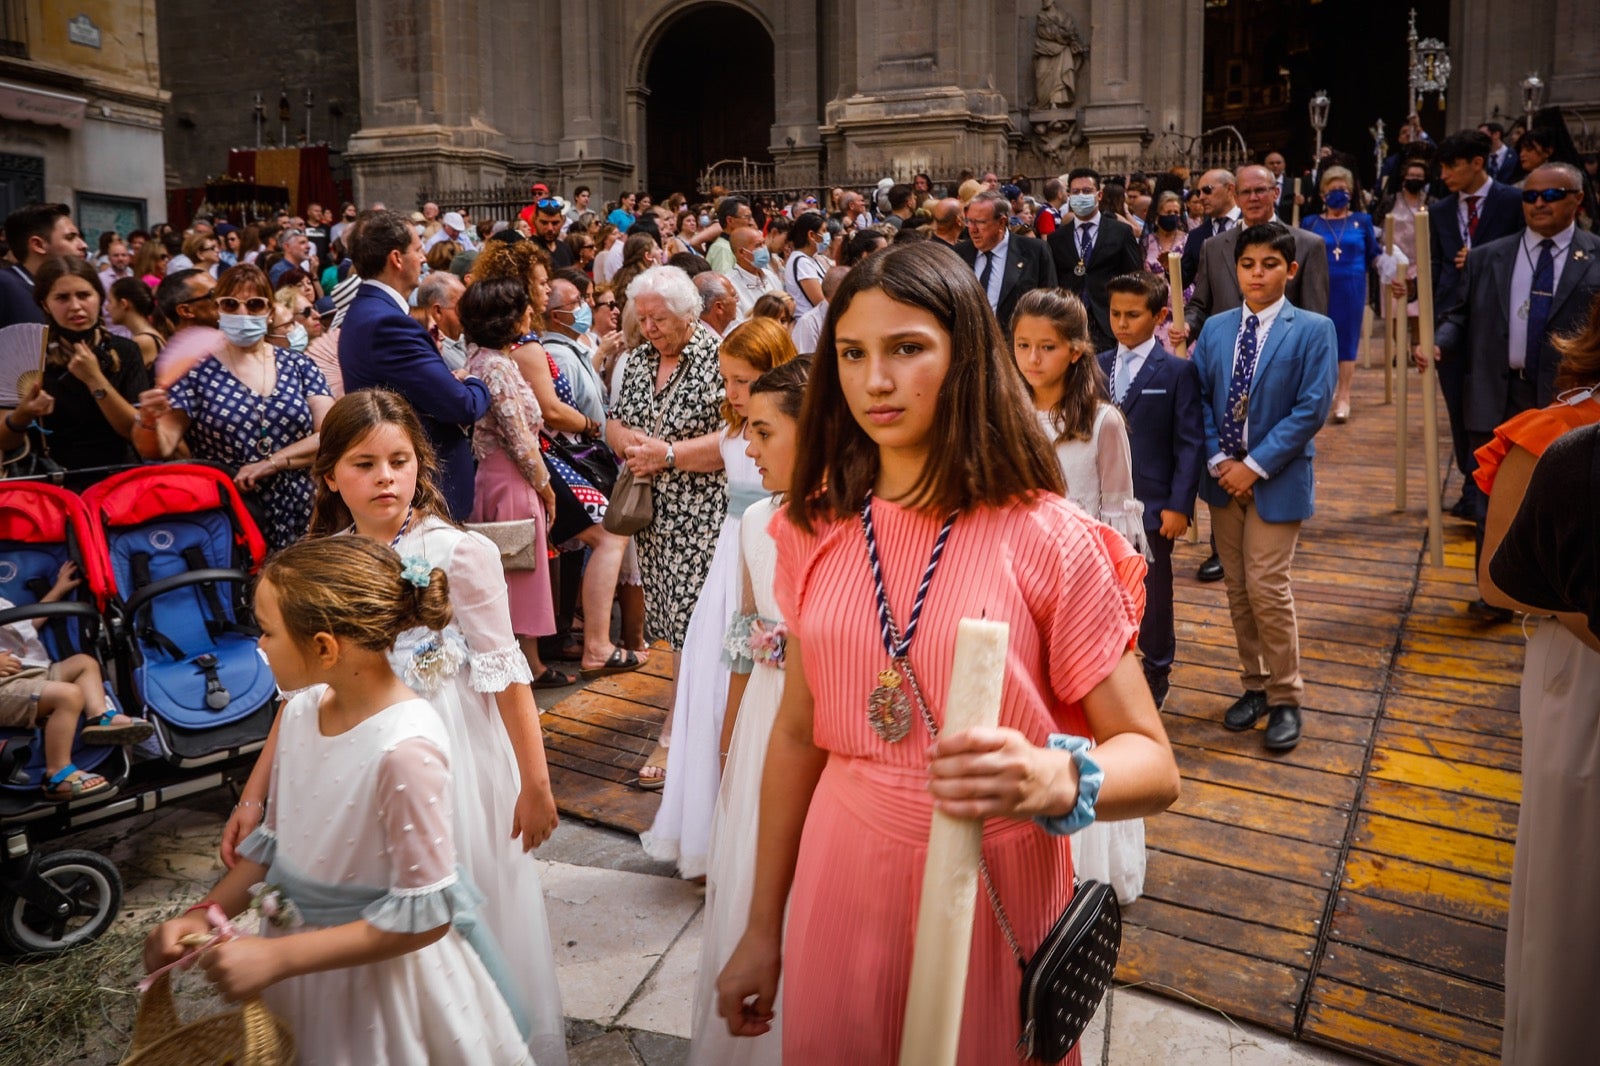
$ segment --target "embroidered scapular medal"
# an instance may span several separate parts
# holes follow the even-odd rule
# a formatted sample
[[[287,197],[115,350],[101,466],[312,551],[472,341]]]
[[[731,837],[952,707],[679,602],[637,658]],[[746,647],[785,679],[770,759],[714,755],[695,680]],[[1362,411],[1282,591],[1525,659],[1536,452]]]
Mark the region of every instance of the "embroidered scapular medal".
[[[899,633],[889,605],[877,547],[871,511],[871,493],[864,503],[861,517],[877,604],[882,641],[891,664],[877,675],[877,685],[869,695],[867,703],[868,723],[875,733],[887,743],[897,743],[910,734],[913,710],[900,666],[906,661],[929,588],[957,514],[952,511],[939,533],[916,593],[910,618],[903,637]]]

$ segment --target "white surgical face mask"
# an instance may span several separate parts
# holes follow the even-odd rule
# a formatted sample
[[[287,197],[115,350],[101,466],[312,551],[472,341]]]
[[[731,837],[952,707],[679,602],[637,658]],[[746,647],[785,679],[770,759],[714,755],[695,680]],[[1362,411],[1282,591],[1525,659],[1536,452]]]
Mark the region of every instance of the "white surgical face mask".
[[[1594,397],[1595,393],[1600,386],[1593,386],[1586,388],[1576,388],[1567,390],[1556,397],[1558,401],[1569,406],[1578,406]]]
[[[297,321],[290,326],[286,334],[287,345],[292,351],[303,352],[308,347],[310,338],[307,328]]]

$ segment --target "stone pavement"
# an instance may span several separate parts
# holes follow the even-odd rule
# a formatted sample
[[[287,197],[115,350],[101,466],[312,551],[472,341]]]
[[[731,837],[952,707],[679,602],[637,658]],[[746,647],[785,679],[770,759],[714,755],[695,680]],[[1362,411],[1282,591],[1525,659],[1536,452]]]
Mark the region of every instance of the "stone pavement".
[[[703,888],[671,877],[671,870],[645,857],[635,837],[569,820],[539,851],[574,1066],[681,1066],[686,1063],[704,897]],[[1083,1042],[1083,1065],[1214,1064],[1306,1066],[1358,1061],[1319,1049],[1136,989],[1120,988],[1113,991]],[[65,838],[55,846],[96,849],[117,863],[124,877],[125,898],[120,928],[138,928],[198,897],[216,876],[215,846],[230,801],[221,794],[195,798],[180,805]],[[132,1014],[132,997],[74,1054],[52,1061],[84,1066],[117,1062]],[[131,974],[105,983],[132,985]]]

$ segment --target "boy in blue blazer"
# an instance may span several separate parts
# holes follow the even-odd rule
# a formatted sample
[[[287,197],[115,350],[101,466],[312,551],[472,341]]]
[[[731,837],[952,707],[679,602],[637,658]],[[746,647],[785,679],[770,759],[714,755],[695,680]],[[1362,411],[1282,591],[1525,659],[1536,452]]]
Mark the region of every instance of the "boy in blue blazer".
[[[1224,725],[1232,731],[1250,730],[1262,716],[1268,719],[1263,744],[1270,751],[1288,751],[1300,740],[1303,689],[1290,572],[1300,524],[1313,513],[1313,438],[1328,417],[1337,371],[1337,340],[1331,319],[1290,305],[1283,294],[1296,271],[1294,236],[1288,228],[1275,221],[1248,228],[1238,237],[1235,266],[1244,305],[1207,319],[1191,354],[1201,380],[1207,469],[1200,493],[1209,507],[1223,569],[1241,663],[1244,694],[1225,712]]]
[[[1144,505],[1144,525],[1152,559],[1145,578],[1146,608],[1138,639],[1145,675],[1158,708],[1162,706],[1170,688],[1170,673],[1175,653],[1172,564],[1174,541],[1186,533],[1192,520],[1206,452],[1199,375],[1193,363],[1170,354],[1155,341],[1156,331],[1166,315],[1169,293],[1166,279],[1139,271],[1115,277],[1107,283],[1110,326],[1118,345],[1097,355],[1115,403],[1124,416],[1130,444],[1135,497]]]

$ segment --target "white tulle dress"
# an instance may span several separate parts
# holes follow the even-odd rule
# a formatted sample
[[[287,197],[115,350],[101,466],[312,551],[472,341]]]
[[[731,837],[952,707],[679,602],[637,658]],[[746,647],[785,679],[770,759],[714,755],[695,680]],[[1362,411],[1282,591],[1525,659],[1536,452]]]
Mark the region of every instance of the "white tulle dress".
[[[650,830],[640,836],[645,851],[655,860],[676,863],[681,877],[691,879],[706,875],[711,826],[720,780],[720,743],[730,671],[721,654],[729,618],[741,607],[742,591],[738,557],[740,520],[746,508],[766,496],[755,464],[745,453],[746,442],[740,436],[724,433],[720,446],[727,478],[728,513],[723,522],[710,566],[688,626],[677,681],[665,785],[658,812]]]
[[[397,703],[339,735],[323,736],[317,710],[326,687],[316,686],[291,697],[281,714],[267,820],[243,843],[242,854],[269,867],[267,882],[295,905],[296,925],[263,925],[263,936],[274,937],[365,920],[385,932],[420,933],[450,923],[457,927],[424,948],[381,962],[295,977],[268,987],[263,998],[294,1029],[300,1065],[345,1064],[481,1063],[490,1066],[534,1062],[495,976],[494,949],[463,934],[482,898],[460,875],[453,835],[450,740],[434,707],[419,698]]]
[[[404,532],[394,548],[403,560],[420,557],[446,573],[454,619],[441,635],[421,628],[401,634],[390,657],[397,674],[435,706],[446,726],[455,756],[453,779],[457,851],[464,868],[487,899],[481,914],[507,958],[513,980],[523,995],[531,1028],[530,1047],[539,1066],[566,1066],[565,1026],[544,899],[536,862],[511,835],[513,809],[521,787],[519,768],[494,697],[512,684],[532,682],[532,672],[513,634],[503,570],[497,548],[486,538],[435,518],[424,518]]]
[[[769,498],[751,505],[744,514],[740,536],[741,557],[753,597],[754,615],[740,614],[728,631],[729,656],[746,656],[750,676],[737,715],[713,818],[701,950],[697,975],[689,1062],[693,1066],[780,1066],[782,1049],[781,995],[771,1032],[756,1038],[732,1037],[717,1012],[715,981],[745,931],[753,889],[759,821],[759,801],[766,751],[785,683],[780,651],[775,659],[773,648],[783,636],[782,617],[773,593],[777,546],[766,529],[779,503]]]
[[[1102,402],[1097,409],[1091,440],[1057,440],[1059,432],[1050,412],[1039,412],[1040,424],[1054,445],[1066,484],[1068,498],[1091,516],[1115,529],[1137,550],[1149,557],[1143,522],[1143,505],[1133,495],[1131,452],[1124,419],[1114,405]],[[1146,871],[1145,834],[1142,818],[1109,822],[1096,821],[1071,837],[1074,871],[1078,878],[1095,880],[1111,885],[1121,904],[1131,903],[1141,895]]]

